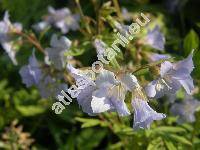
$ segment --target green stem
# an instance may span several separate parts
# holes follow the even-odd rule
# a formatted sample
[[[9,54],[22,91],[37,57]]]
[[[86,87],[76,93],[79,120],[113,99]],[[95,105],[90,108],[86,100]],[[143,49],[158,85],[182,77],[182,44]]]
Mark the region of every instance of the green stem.
[[[118,70],[120,69],[120,66],[117,61],[115,57],[114,60],[113,58],[110,62],[113,67]]]
[[[143,69],[145,69],[155,66],[164,62],[165,61],[172,61],[173,59],[174,58],[171,58],[167,59],[162,59],[158,61],[145,65],[140,67],[132,72],[133,73],[135,73]]]
[[[76,3],[80,13],[82,19],[85,23],[86,29],[89,34],[91,34],[91,31],[87,20],[86,17],[85,17],[81,7],[80,2],[79,0],[75,0]]]
[[[118,0],[113,0],[113,3],[115,8],[117,12],[118,17],[121,18],[122,14],[121,16],[121,13],[119,5]]]

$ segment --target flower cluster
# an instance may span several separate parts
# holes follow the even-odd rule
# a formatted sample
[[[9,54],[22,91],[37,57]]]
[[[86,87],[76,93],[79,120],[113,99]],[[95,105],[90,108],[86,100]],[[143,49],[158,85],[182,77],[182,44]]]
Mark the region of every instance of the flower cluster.
[[[53,7],[49,6],[48,9],[48,13],[50,13],[46,16],[44,16],[44,20],[34,25],[33,28],[38,31],[40,31],[44,30],[50,26],[52,25],[60,29],[62,33],[68,33],[70,29],[71,30],[74,31],[79,29],[79,23],[78,23],[80,19],[80,15],[78,14],[72,14],[70,10],[68,8],[64,8],[56,10]]]
[[[83,89],[79,94],[77,98],[78,103],[82,107],[83,111],[91,115],[95,115],[104,112],[109,111],[113,111],[117,112],[119,116],[126,116],[131,114],[125,102],[125,97],[127,92],[131,92],[132,96],[132,105],[134,113],[134,123],[133,127],[136,129],[143,128],[149,128],[151,123],[155,120],[160,120],[166,117],[166,114],[158,113],[151,108],[148,103],[149,102],[148,98],[159,98],[167,94],[175,94],[182,86],[189,95],[194,88],[193,81],[190,74],[194,67],[193,65],[192,56],[194,54],[190,54],[187,58],[183,60],[176,63],[172,63],[168,61],[164,61],[161,65],[160,72],[160,77],[150,83],[145,87],[145,92],[138,82],[137,78],[132,74],[128,73],[119,73],[115,74],[108,70],[102,70],[97,76],[93,82],[92,78],[91,81],[95,84],[91,84]],[[73,70],[72,75],[76,81],[80,78],[81,71],[70,66],[69,70]],[[101,45],[97,46],[97,53],[100,53],[104,44],[102,41],[97,41],[95,42]]]
[[[117,112],[120,116],[127,116],[131,114],[125,102],[125,97],[127,92],[131,92],[132,94],[132,105],[134,112],[134,127],[135,129],[142,128],[149,128],[151,123],[155,120],[160,120],[166,117],[165,116],[164,114],[158,113],[151,108],[148,104],[148,100],[146,96],[138,82],[137,78],[134,75],[125,73],[114,74],[113,72],[107,70],[103,70],[96,78],[93,85],[90,85],[81,91],[81,92],[77,98],[77,100],[79,104],[82,108],[84,112],[88,113],[90,115],[96,115],[96,114],[108,111],[113,111]],[[74,74],[75,77],[78,74]],[[77,81],[80,78],[76,78]]]
[[[35,56],[35,55],[34,51],[32,55],[29,59],[29,64],[22,67],[19,72],[22,78],[23,83],[28,87],[33,86],[33,85],[37,87],[39,89],[41,96],[45,98],[54,97],[63,89],[66,89],[67,85],[63,83],[61,84],[58,82],[63,79],[63,76],[58,74],[54,77],[50,76],[48,71],[49,70],[45,71],[45,66],[40,65]],[[45,62],[48,64],[52,64],[55,68],[59,69],[63,69],[66,60],[63,54],[67,49],[70,45],[70,41],[66,38],[62,36],[59,40],[56,35],[53,35],[51,39],[51,44],[52,48],[46,48],[45,51],[46,56]]]

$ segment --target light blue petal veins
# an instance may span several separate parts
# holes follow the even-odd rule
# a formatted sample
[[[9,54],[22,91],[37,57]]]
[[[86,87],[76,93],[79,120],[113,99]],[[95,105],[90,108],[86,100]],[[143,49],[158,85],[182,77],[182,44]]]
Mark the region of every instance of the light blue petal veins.
[[[170,111],[174,116],[178,116],[178,118],[177,122],[180,124],[184,123],[185,122],[193,122],[195,121],[195,117],[194,113],[198,110],[200,106],[200,102],[199,101],[192,98],[187,99],[187,96],[186,98],[183,102],[175,103],[174,103],[170,109]]]
[[[134,122],[133,127],[135,130],[140,129],[146,129],[150,128],[151,123],[155,120],[161,120],[166,117],[166,115],[161,113],[158,113],[151,108],[148,104],[147,101],[143,101],[145,100],[135,98],[135,99],[132,100],[132,106],[134,110]]]
[[[193,89],[194,91],[194,86],[192,77],[188,76],[190,77],[183,79],[185,80],[179,80],[180,83],[186,91],[188,95],[189,94],[192,94]]]
[[[154,61],[158,61],[162,59],[169,59],[170,57],[170,56],[166,54],[162,54],[152,53],[150,56],[150,60],[154,62]]]
[[[126,102],[125,104],[124,100],[118,99],[115,97],[111,97],[110,100],[115,109],[115,110],[118,114],[120,116],[127,116],[131,114],[128,108],[127,107]]]
[[[40,80],[42,76],[41,69],[40,71],[39,65],[36,58],[34,52],[33,54],[29,59],[29,64],[22,67],[19,72],[22,78],[22,82],[25,84],[26,84],[27,87],[31,87],[30,86],[39,84]]]
[[[82,89],[77,98],[78,103],[81,107],[83,111],[84,112],[90,115],[95,115],[95,114],[92,109],[91,104],[92,98],[92,94],[95,89],[95,86],[87,86],[86,88]]]
[[[160,32],[159,26],[156,26],[154,29],[149,31],[146,37],[146,42],[154,48],[160,50],[162,50],[163,52],[165,43],[165,39],[164,35]]]
[[[176,63],[173,63],[166,61],[163,63],[161,65],[160,73],[161,77],[155,81],[147,85],[147,87],[145,89],[147,93],[148,96],[151,97],[158,98],[163,96],[167,94],[175,94],[177,90],[178,90],[182,87],[181,86],[185,89],[188,94],[192,94],[191,93],[194,88],[193,80],[190,74],[194,67],[192,59],[192,53],[188,56],[189,57],[185,59]],[[155,93],[156,90],[156,95]]]
[[[127,89],[127,90],[132,91],[134,90],[132,89],[134,89],[138,86],[139,86],[138,80],[137,79],[134,75],[128,74],[125,74],[121,75],[119,80],[122,82]]]
[[[175,94],[177,90],[178,91],[181,87],[181,83],[180,85],[179,81],[177,81],[177,80],[172,78],[172,79],[168,81],[167,79],[166,82],[168,84],[165,84],[167,88],[167,92],[165,93]]]
[[[107,70],[103,70],[102,73],[101,71],[95,82],[97,86],[101,86],[103,84],[107,83],[111,84],[116,85],[120,82],[116,80],[114,73]]]
[[[162,63],[161,66],[160,73],[161,77],[164,77],[169,71],[173,69],[173,66],[171,62],[167,61],[166,61]]]
[[[178,83],[180,82],[174,79],[167,80],[160,78],[151,82],[145,87],[145,91],[148,97],[153,98],[159,98],[165,95],[171,94],[175,94],[177,90],[179,90],[181,87],[180,83]]]
[[[185,59],[174,64],[174,69],[177,70],[182,69],[180,68],[185,69],[187,69],[189,73],[189,74],[193,71],[194,67],[193,60],[192,61],[193,55],[193,50],[192,53]]]
[[[173,78],[180,82],[180,83],[186,91],[188,94],[192,94],[191,93],[194,88],[193,80],[190,74],[194,68],[192,57],[193,55],[193,51],[187,58],[174,64],[173,66],[174,70],[170,73],[172,78]]]
[[[94,114],[95,113],[99,113],[109,111],[116,111],[119,115],[120,116],[125,116],[130,115],[130,112],[127,107],[124,101],[125,97],[126,90],[125,89],[122,85],[120,85],[118,80],[116,80],[115,74],[111,72],[106,70],[103,70],[99,75],[97,78],[95,83],[96,83],[97,88],[93,93],[92,97],[91,106]],[[133,80],[132,78],[129,79]]]
[[[183,80],[189,77],[190,76],[190,72],[185,68],[180,68],[177,70],[170,71],[172,72],[170,73],[172,76],[172,78],[179,80]]]

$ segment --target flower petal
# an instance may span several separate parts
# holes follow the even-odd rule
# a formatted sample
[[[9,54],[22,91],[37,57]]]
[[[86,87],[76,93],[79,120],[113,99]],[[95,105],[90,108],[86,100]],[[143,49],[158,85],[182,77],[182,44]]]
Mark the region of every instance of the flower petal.
[[[83,112],[87,113],[92,116],[95,115],[95,114],[92,109],[91,104],[92,98],[92,94],[95,89],[95,86],[87,86],[86,88],[82,89],[77,98],[78,103],[81,107],[83,111]]]
[[[171,57],[169,55],[163,54],[162,54],[153,53],[149,56],[151,61],[158,61],[162,59],[168,59]]]
[[[125,74],[124,76],[124,74],[120,76],[120,80],[125,86],[129,91],[131,91],[139,85],[138,82],[137,78],[133,75],[129,74]]]
[[[174,69],[177,70],[181,68],[183,68],[187,69],[190,74],[194,68],[193,59],[192,61],[193,55],[193,50],[192,53],[185,59],[174,64]]]
[[[151,123],[155,120],[160,120],[166,117],[166,115],[161,113],[158,113],[151,108],[148,104],[147,101],[145,101],[141,99],[136,98],[132,100],[132,105],[134,109],[134,123],[133,128],[137,130],[138,129],[144,129],[149,128]]]
[[[114,109],[113,105],[112,104],[109,99],[109,97],[110,96],[106,95],[108,88],[101,88],[93,92],[92,97],[91,105],[93,112],[93,113],[97,113],[106,112],[106,111]]]
[[[156,26],[154,29],[149,31],[146,37],[146,39],[147,43],[153,47],[153,48],[163,51],[164,49],[165,39],[164,35],[160,32],[159,26]]]
[[[157,81],[155,80],[151,82],[145,87],[145,91],[147,95],[147,96],[152,98],[156,96],[156,87]]]
[[[116,99],[115,97],[111,97],[110,100],[112,103],[115,109],[115,112],[116,110],[120,117],[121,116],[127,116],[131,114],[127,107],[125,102],[123,101],[125,100]]]
[[[194,86],[192,77],[189,77],[183,80],[179,80],[180,84],[183,86],[187,93],[187,94],[191,94],[193,89],[194,89]]]
[[[95,82],[98,87],[99,87],[103,84],[107,83],[115,85],[119,83],[115,78],[115,77],[114,73],[107,70],[103,70],[99,75],[96,80]]]
[[[167,61],[166,61],[162,63],[161,66],[160,73],[161,77],[164,77],[169,71],[173,69],[173,66],[171,62]]]

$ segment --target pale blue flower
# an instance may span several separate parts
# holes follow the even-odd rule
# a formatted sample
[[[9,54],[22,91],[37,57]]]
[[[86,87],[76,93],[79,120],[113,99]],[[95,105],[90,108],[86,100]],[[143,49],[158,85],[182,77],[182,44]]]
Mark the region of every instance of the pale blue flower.
[[[49,61],[53,64],[56,69],[60,70],[64,68],[67,60],[67,57],[63,54],[68,51],[71,45],[71,41],[67,38],[63,36],[59,39],[58,39],[57,35],[54,34],[51,39],[51,40],[50,44],[51,48],[46,48],[45,50],[47,53],[47,57]]]
[[[31,87],[30,86],[39,84],[40,80],[42,76],[42,73],[40,67],[33,51],[32,57],[31,55],[29,59],[29,64],[22,67],[19,72],[22,78],[22,82],[25,84],[26,84],[27,87]]]
[[[123,6],[121,12],[122,10],[122,16],[124,19],[124,20],[128,21],[132,20],[133,17],[131,13],[129,13],[127,9],[124,7]]]
[[[107,47],[107,46],[103,41],[99,39],[95,39],[94,44],[95,49],[96,47],[97,54],[102,55],[104,55],[105,50]]]
[[[9,19],[9,15],[7,11],[6,10],[4,17],[2,21],[0,21],[0,43],[4,50],[5,50],[12,61],[14,65],[17,65],[17,61],[15,57],[16,55],[16,49],[14,41],[12,37],[13,30],[14,31],[21,31],[22,29],[22,25],[20,23],[16,23],[12,24]]]
[[[127,75],[115,76],[112,72],[105,70],[103,70],[99,75],[97,78],[95,82],[96,84],[96,90],[92,93],[92,97],[91,106],[94,113],[99,113],[109,111],[116,111],[119,115],[120,116],[125,116],[130,115],[130,112],[127,107],[124,101],[125,99],[125,95],[127,91],[127,90],[132,91],[133,89],[137,84],[136,80],[137,80],[133,75],[125,74]]]
[[[147,44],[151,46],[156,49],[163,51],[164,49],[165,42],[165,38],[164,36],[160,31],[159,26],[156,26],[153,30],[149,30],[147,35],[145,39],[146,39]]]
[[[68,90],[69,93],[76,92],[77,92],[77,98],[76,96],[79,105],[80,105],[83,111],[84,112],[90,115],[95,115],[95,114],[92,110],[91,106],[92,94],[93,92],[96,88],[96,86],[94,82],[90,77],[91,76],[86,76],[83,71],[80,70],[75,68],[70,64],[68,64],[67,67],[68,71],[70,72],[72,76],[75,80],[76,81],[76,85],[79,85],[79,82],[82,81],[86,81],[84,85],[80,84],[85,87],[84,88],[80,86],[76,87],[78,88],[73,90],[75,91]]]
[[[122,24],[116,21],[114,23],[115,27],[119,32],[119,33],[128,38],[130,35],[129,30],[129,26],[127,25]]]
[[[77,85],[80,79],[82,79],[87,80],[88,84],[90,84],[95,85],[95,84],[93,80],[94,77],[92,73],[92,75],[90,74],[86,74],[92,72],[92,70],[85,70],[85,71],[74,68],[71,64],[69,64],[67,65],[67,69],[71,74],[74,79],[75,79]]]
[[[80,28],[79,25],[80,15],[76,14],[72,14],[70,10],[68,8],[64,8],[56,10],[53,7],[49,6],[48,9],[49,14],[48,15],[45,20],[47,22],[50,24],[52,24],[56,27],[62,30],[60,31],[65,34],[69,32],[69,30],[73,30],[74,31]]]
[[[134,121],[133,128],[137,130],[138,129],[146,129],[150,128],[151,123],[155,120],[161,120],[166,117],[166,115],[161,113],[158,113],[151,108],[148,104],[147,101],[140,99],[136,98],[132,100],[132,106],[134,109]]]
[[[38,23],[33,25],[32,28],[33,26],[33,30],[34,28],[37,32],[41,32],[45,30],[50,27],[50,24],[49,23],[45,21],[42,21]]]
[[[90,85],[86,86],[83,90],[82,88],[78,96],[77,97],[77,101],[78,103],[81,107],[83,111],[84,112],[91,116],[97,115],[93,112],[91,105],[92,97],[92,93],[95,91],[96,87],[95,85],[88,84]]]
[[[82,72],[83,71],[74,68],[68,64],[68,69],[72,74],[76,81],[76,85],[77,85],[79,80],[81,79],[85,79],[88,81],[88,85],[84,88],[78,87],[77,90],[80,90],[78,95],[77,100],[79,104],[82,108],[84,112],[88,113],[89,115],[93,115],[104,112],[109,111],[114,111],[118,112],[119,115],[122,116],[130,115],[130,112],[127,107],[124,101],[127,90],[131,91],[135,84],[137,84],[138,83],[134,83],[137,79],[132,75],[123,75],[118,77],[118,78],[111,72],[107,70],[103,70],[97,77],[95,81],[95,82],[91,79],[85,76]]]
[[[192,71],[194,67],[192,59],[193,55],[193,53],[191,53],[187,58],[183,60],[176,63],[173,63],[166,61],[165,62],[161,64],[160,77],[157,79],[148,84],[146,88],[145,87],[146,92],[149,97],[153,97],[157,98],[161,97],[166,94],[173,94],[182,87],[185,89],[188,94],[191,94],[192,90],[194,89],[193,80],[190,74],[191,74]]]
[[[185,122],[194,122],[195,120],[195,115],[194,115],[197,110],[199,110],[200,106],[200,101],[199,101],[195,99],[190,97],[190,98],[187,97],[183,102],[175,103],[174,103],[170,109],[170,111],[173,115],[178,116],[178,118],[177,122],[180,124],[184,123]]]

